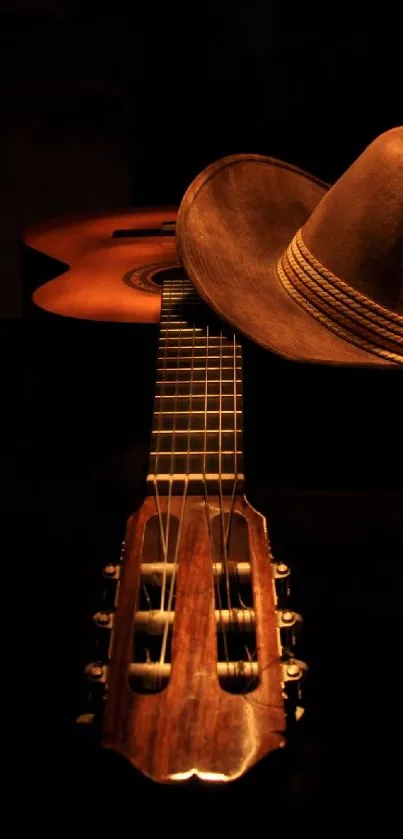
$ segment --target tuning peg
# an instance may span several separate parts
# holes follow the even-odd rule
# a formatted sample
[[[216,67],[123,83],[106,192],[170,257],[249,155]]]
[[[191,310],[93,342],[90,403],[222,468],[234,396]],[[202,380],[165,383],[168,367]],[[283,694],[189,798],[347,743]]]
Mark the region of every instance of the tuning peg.
[[[298,721],[302,716],[304,712],[302,705],[302,682],[306,675],[308,668],[305,662],[291,657],[282,663],[283,679],[285,690],[285,699],[286,711],[289,721],[293,720]]]
[[[117,599],[121,568],[126,546],[123,539],[118,561],[109,563],[101,570],[104,583],[102,594],[102,608],[93,615],[93,623],[96,629],[95,648],[95,655],[100,655],[102,659],[89,663],[85,669],[85,683],[82,689],[84,693],[82,704],[85,710],[76,717],[76,723],[83,728],[94,728],[94,724],[100,719],[106,697],[107,685],[107,665],[103,662],[108,660],[110,643],[114,620],[114,611]]]
[[[291,572],[289,566],[283,562],[273,563],[273,575],[275,582],[275,586],[278,603],[283,606],[290,597],[290,580]]]
[[[294,658],[290,658],[287,660],[282,662],[283,678],[286,683],[299,683],[303,678],[306,674],[308,668],[306,663],[298,659]]]
[[[107,661],[109,657],[113,626],[114,622],[114,613],[106,609],[102,609],[93,615],[94,634],[93,642],[94,646],[94,655],[99,659]]]
[[[85,668],[85,674],[87,679],[91,684],[106,685],[107,683],[107,666],[104,662],[100,661],[96,661],[94,662],[90,662]]]
[[[76,723],[79,727],[88,731],[89,736],[93,736],[98,730],[99,725],[102,718],[106,697],[107,685],[107,668],[102,661],[89,663],[85,668],[85,691],[82,697],[81,706],[85,709],[76,718]]]
[[[85,713],[79,714],[76,719],[76,723],[79,725],[87,726],[92,725],[96,722],[95,721],[96,716],[94,712],[87,712]]]
[[[120,562],[115,563],[109,563],[103,568],[102,573],[103,582],[102,601],[103,611],[110,611],[115,608],[117,601],[120,576],[121,569]]]
[[[97,627],[104,629],[112,630],[114,621],[114,613],[110,611],[106,610],[100,610],[93,616],[93,620]]]
[[[296,646],[299,634],[303,621],[301,615],[290,609],[284,609],[276,611],[277,620],[277,624],[280,630],[280,638],[283,655],[289,657]]]
[[[120,564],[116,563],[110,563],[103,568],[103,577],[109,580],[119,580],[120,576]]]

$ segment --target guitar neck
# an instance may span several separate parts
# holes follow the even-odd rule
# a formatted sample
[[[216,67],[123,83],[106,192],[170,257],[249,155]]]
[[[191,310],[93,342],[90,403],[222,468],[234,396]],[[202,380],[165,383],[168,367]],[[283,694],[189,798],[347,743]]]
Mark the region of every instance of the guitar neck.
[[[151,444],[147,485],[151,493],[157,483],[159,492],[182,493],[185,487],[189,494],[198,494],[202,492],[242,493],[244,485],[243,462],[242,348],[235,335],[223,334],[222,325],[217,323],[196,293],[192,284],[185,275],[165,279],[163,286]]]

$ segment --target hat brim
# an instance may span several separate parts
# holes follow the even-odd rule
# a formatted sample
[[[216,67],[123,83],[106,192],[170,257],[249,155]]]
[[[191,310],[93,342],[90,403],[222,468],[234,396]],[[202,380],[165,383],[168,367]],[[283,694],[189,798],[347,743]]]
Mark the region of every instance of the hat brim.
[[[298,168],[266,156],[241,154],[226,157],[209,166],[198,175],[185,193],[179,209],[176,231],[178,254],[184,268],[200,296],[222,320],[260,346],[290,360],[339,365],[394,366],[385,360],[342,339],[318,322],[290,297],[278,278],[276,265],[298,229],[302,227],[330,186]]]

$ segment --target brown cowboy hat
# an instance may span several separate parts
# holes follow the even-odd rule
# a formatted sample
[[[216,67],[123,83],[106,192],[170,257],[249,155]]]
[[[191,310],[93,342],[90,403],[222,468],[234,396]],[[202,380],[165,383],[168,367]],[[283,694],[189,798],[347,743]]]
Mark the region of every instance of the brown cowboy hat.
[[[341,365],[396,366],[403,362],[403,126],[389,130],[376,138],[332,187],[302,170],[271,157],[243,154],[226,157],[210,165],[199,174],[187,190],[180,205],[177,224],[177,243],[180,260],[200,296],[224,321],[256,343],[288,359]]]

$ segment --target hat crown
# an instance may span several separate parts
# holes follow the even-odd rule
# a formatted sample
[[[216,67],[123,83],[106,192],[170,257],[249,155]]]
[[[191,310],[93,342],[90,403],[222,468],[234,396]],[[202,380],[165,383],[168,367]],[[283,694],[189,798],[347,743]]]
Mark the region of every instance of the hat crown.
[[[346,171],[322,199],[305,224],[302,231],[304,242],[316,259],[326,268],[353,288],[385,307],[400,314],[403,310],[403,126],[390,130],[378,136]]]
[[[279,160],[259,155],[233,155],[210,164],[194,180],[183,197],[177,223],[178,256],[199,294],[220,317],[256,343],[288,359],[309,362],[377,367],[403,365],[403,127],[396,127],[378,136],[331,188],[307,173]]]

